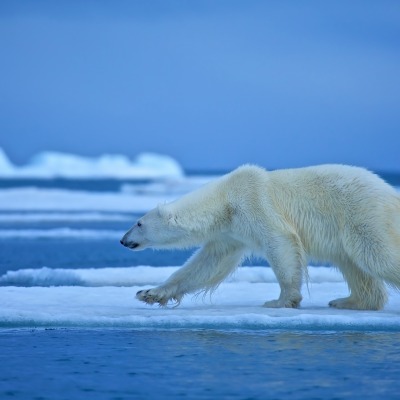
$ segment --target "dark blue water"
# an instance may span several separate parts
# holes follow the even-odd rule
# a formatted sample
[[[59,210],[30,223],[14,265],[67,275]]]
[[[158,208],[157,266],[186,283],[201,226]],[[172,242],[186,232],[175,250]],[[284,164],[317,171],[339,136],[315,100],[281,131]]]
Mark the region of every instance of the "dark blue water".
[[[87,268],[120,267],[143,265],[160,266],[169,266],[182,265],[193,251],[159,251],[147,250],[140,252],[129,251],[119,243],[119,239],[95,239],[91,240],[85,239],[56,237],[35,239],[36,238],[16,238],[0,239],[0,276],[9,270],[13,270],[29,268],[40,268],[44,266],[51,268]],[[27,222],[9,223],[0,223],[0,229],[50,229],[63,228],[120,231],[125,233],[140,215],[127,215],[127,221],[112,221],[90,222],[62,221],[34,223]],[[0,211],[0,215],[8,213]]]
[[[97,399],[239,399],[243,400],[258,399],[398,399],[400,391],[400,333],[354,333],[256,332],[179,331],[84,330],[0,330],[0,347],[8,350],[0,352],[0,399]]]
[[[44,266],[51,268],[90,268],[113,267],[122,267],[142,265],[161,266],[171,266],[182,265],[187,258],[191,255],[192,251],[157,251],[147,250],[140,252],[129,251],[120,244],[118,240],[81,240],[65,238],[57,239],[28,239],[14,238],[0,240],[0,276],[7,271],[29,268],[40,268]],[[87,224],[80,224],[80,228],[86,228]],[[129,229],[129,223],[124,228]]]

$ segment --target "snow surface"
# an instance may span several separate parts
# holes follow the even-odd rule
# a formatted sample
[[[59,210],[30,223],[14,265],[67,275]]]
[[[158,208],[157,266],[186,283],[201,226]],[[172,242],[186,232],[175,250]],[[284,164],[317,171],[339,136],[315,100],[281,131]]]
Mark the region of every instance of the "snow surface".
[[[310,267],[309,293],[303,288],[304,300],[300,309],[267,309],[260,306],[268,299],[277,298],[280,289],[271,270],[265,267],[241,267],[232,277],[222,284],[212,296],[186,296],[179,307],[162,308],[155,306],[149,306],[135,299],[136,291],[162,283],[177,267],[158,268],[142,266],[142,267],[69,270],[44,268],[37,270],[21,270],[7,273],[0,278],[0,327],[119,327],[157,329],[165,328],[250,330],[265,329],[328,330],[400,330],[400,294],[392,291],[388,305],[381,311],[364,311],[338,310],[327,307],[328,302],[334,298],[346,296],[348,292],[346,285],[338,272],[328,267]]]
[[[150,153],[144,153],[139,155],[136,159],[132,161],[127,157],[123,155],[109,154],[102,155],[96,158],[85,157],[71,154],[52,152],[43,152],[33,157],[31,161],[26,165],[20,166],[13,165],[3,150],[0,147],[0,178],[37,178],[41,179],[62,178],[107,178],[130,179],[148,179],[172,177],[182,177],[184,174],[182,169],[178,162],[169,156]]]

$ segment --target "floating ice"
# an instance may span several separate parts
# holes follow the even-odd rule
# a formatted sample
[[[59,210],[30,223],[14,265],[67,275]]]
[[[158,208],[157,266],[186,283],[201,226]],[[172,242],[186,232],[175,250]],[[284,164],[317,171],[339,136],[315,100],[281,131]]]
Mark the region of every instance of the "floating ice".
[[[59,189],[41,189],[33,187],[24,187],[18,188],[4,189],[0,190],[0,211],[73,211],[78,212],[87,211],[94,212],[92,211],[135,213],[140,214],[156,206],[161,203],[174,200],[176,196],[167,195],[161,196],[152,196],[154,195],[143,196],[126,193],[102,193]]]
[[[0,239],[22,239],[26,240],[33,239],[63,239],[70,238],[83,240],[87,239],[94,240],[102,240],[107,239],[118,240],[124,235],[125,231],[101,229],[78,229],[67,227],[58,227],[60,228],[46,229],[0,229]]]
[[[121,192],[91,192],[82,190],[54,189],[30,187],[23,187],[0,189],[0,211],[40,211],[53,212],[58,211],[79,212],[86,211],[91,213],[100,211],[105,212],[132,213],[141,214],[162,203],[173,201],[182,194],[198,187],[212,179],[212,177],[196,178],[166,178],[163,183],[144,185],[127,185],[123,187]],[[5,217],[0,214],[0,222],[13,217]],[[19,214],[22,219],[24,214]],[[49,216],[48,220],[53,217]]]
[[[0,148],[0,177],[5,178],[37,178],[41,179],[60,178],[70,178],[74,179],[85,178],[106,178],[129,179],[150,179],[172,177],[181,177],[184,175],[181,166],[172,158],[168,156],[151,153],[144,153],[139,155],[136,159],[132,161],[127,157],[123,155],[116,155],[106,154],[96,158],[92,158],[63,153],[51,152],[43,152],[33,157],[29,164],[22,166],[16,166],[11,163],[4,151]]]
[[[268,309],[261,307],[265,300],[279,296],[279,287],[270,269],[263,267],[242,267],[228,280],[222,284],[212,296],[186,296],[178,308],[161,308],[144,304],[135,299],[135,291],[157,285],[174,271],[177,267],[154,268],[144,267],[70,270],[54,270],[47,268],[9,272],[0,278],[0,327],[126,327],[136,329],[182,329],[255,330],[277,329],[292,330],[391,330],[400,331],[400,293],[392,292],[384,311],[364,311],[338,310],[327,307],[330,299],[347,296],[349,290],[340,275],[335,270],[324,267],[310,267],[309,295],[304,287],[304,300],[300,309]]]
[[[0,213],[0,223],[19,223],[24,224],[28,223],[49,222],[94,222],[117,221],[129,221],[133,219],[131,214],[96,212],[55,212],[31,213],[27,212],[23,213]]]
[[[121,192],[126,194],[159,196],[170,195],[183,195],[198,188],[203,185],[217,178],[217,176],[208,175],[210,176],[205,176],[174,178],[165,179],[161,182],[155,182],[143,184],[142,185],[125,183],[121,187]]]

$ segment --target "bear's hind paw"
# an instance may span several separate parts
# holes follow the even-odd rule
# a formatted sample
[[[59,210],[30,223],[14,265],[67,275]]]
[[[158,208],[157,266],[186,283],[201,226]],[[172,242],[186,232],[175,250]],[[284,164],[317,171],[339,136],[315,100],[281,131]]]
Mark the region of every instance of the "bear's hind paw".
[[[366,303],[364,300],[364,302],[358,301],[354,298],[350,296],[349,297],[336,299],[329,302],[329,306],[333,308],[341,309],[360,310],[378,310],[382,308],[383,308],[384,303],[382,304],[376,304],[373,302]]]

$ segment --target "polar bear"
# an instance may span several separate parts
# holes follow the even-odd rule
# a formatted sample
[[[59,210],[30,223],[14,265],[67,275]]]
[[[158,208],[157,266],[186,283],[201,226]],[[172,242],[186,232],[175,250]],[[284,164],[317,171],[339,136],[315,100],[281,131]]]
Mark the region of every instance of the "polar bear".
[[[185,294],[215,289],[241,262],[244,257],[252,254],[266,259],[276,275],[281,291],[278,299],[267,301],[265,307],[298,308],[302,299],[301,290],[302,283],[307,274],[306,268],[310,260],[330,263],[339,268],[348,284],[351,296],[330,301],[329,306],[344,309],[373,310],[382,309],[388,299],[384,282],[400,289],[400,197],[394,189],[377,176],[363,168],[341,165],[324,165],[294,169],[278,170],[270,172],[258,166],[245,165],[169,204],[160,205],[142,217],[120,240],[123,245],[134,250],[149,248],[167,249],[200,246],[199,250],[176,272],[164,283],[153,289],[138,291],[137,298],[147,303],[165,305],[171,300],[179,303]]]

